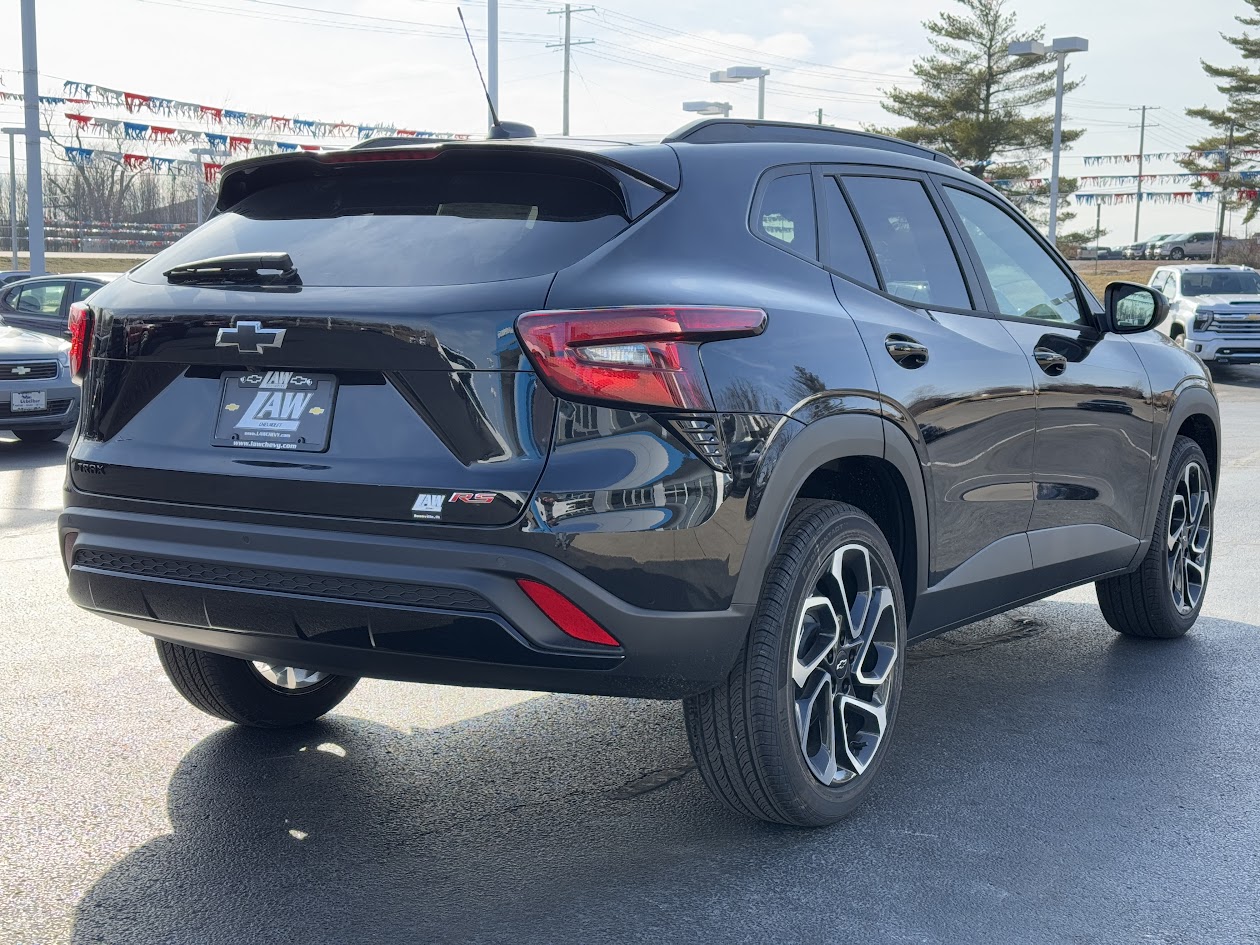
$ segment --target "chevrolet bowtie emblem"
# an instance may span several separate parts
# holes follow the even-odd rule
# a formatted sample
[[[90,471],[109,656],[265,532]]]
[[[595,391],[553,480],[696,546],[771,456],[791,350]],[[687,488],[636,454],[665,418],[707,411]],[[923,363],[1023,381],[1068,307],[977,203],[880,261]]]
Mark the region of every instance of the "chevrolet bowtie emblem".
[[[219,329],[215,343],[217,347],[237,346],[242,353],[260,354],[263,348],[278,348],[282,345],[286,331],[285,329],[265,329],[258,321],[240,321],[233,327]]]
[[[11,374],[18,375],[25,375],[31,373],[31,369],[24,365],[20,365],[11,369]]]

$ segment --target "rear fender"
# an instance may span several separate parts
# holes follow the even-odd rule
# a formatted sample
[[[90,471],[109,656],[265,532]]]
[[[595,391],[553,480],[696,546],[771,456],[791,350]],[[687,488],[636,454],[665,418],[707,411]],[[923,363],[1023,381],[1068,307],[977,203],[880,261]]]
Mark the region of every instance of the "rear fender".
[[[781,539],[793,503],[807,479],[822,466],[839,459],[859,457],[881,458],[892,464],[904,482],[911,499],[917,539],[917,593],[923,592],[928,571],[929,522],[925,487],[919,459],[906,435],[889,421],[873,414],[857,413],[823,417],[799,428],[764,459],[749,496],[749,515],[756,515],[734,595],[735,603],[755,604],[760,596],[766,572]]]
[[[1134,565],[1145,556],[1153,536],[1160,503],[1159,498],[1167,473],[1171,455],[1178,431],[1189,416],[1200,415],[1206,417],[1212,425],[1217,445],[1217,468],[1212,469],[1213,489],[1219,491],[1219,455],[1220,433],[1219,408],[1215,397],[1202,378],[1190,378],[1183,382],[1159,436],[1158,446],[1148,487],[1148,495],[1152,498],[1147,503],[1141,543],[1133,560]]]

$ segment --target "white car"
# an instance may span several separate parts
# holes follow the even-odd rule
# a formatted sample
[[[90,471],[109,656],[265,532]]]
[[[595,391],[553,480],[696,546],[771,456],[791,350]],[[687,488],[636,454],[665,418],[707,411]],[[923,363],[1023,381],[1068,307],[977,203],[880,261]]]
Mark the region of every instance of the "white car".
[[[1244,265],[1204,265],[1163,266],[1155,270],[1149,284],[1163,293],[1170,302],[1170,316],[1159,329],[1204,361],[1229,364],[1260,363],[1260,272]]]

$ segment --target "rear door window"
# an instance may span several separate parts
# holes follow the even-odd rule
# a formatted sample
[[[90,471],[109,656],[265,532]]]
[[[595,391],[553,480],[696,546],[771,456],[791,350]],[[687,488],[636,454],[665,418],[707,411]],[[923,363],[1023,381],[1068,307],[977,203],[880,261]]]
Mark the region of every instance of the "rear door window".
[[[841,180],[870,244],[884,291],[893,296],[919,305],[971,309],[972,303],[958,260],[939,216],[924,186],[920,181],[901,178],[846,176]]]
[[[461,164],[413,167],[411,162],[349,165],[325,176],[280,182],[249,195],[134,271],[131,276],[143,282],[165,283],[164,272],[174,266],[226,254],[288,252],[305,286],[375,286],[450,285],[508,280],[551,273],[575,263],[629,226],[620,189],[603,172],[539,173],[480,168],[461,170]]]
[[[823,188],[827,238],[825,263],[831,268],[862,284],[878,288],[879,282],[868,249],[851,208],[836,178],[824,178]]]
[[[59,315],[61,311],[62,300],[67,290],[68,283],[59,281],[39,284],[21,288],[8,302],[13,309],[20,314],[36,316],[45,316],[51,319]]]
[[[71,303],[79,302],[84,300],[94,292],[98,290],[101,286],[95,283],[87,282],[76,282],[70,299]]]

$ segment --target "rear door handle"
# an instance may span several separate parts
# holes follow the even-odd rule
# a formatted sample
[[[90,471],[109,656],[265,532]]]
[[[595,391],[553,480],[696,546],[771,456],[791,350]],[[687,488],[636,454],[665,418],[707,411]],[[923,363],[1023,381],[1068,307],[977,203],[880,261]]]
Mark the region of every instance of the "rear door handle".
[[[1039,346],[1034,349],[1034,358],[1041,369],[1050,376],[1060,376],[1066,369],[1069,362],[1065,355],[1046,347]]]
[[[885,343],[886,350],[895,362],[908,369],[916,369],[927,363],[929,355],[928,347],[907,336],[894,334],[887,337]]]

